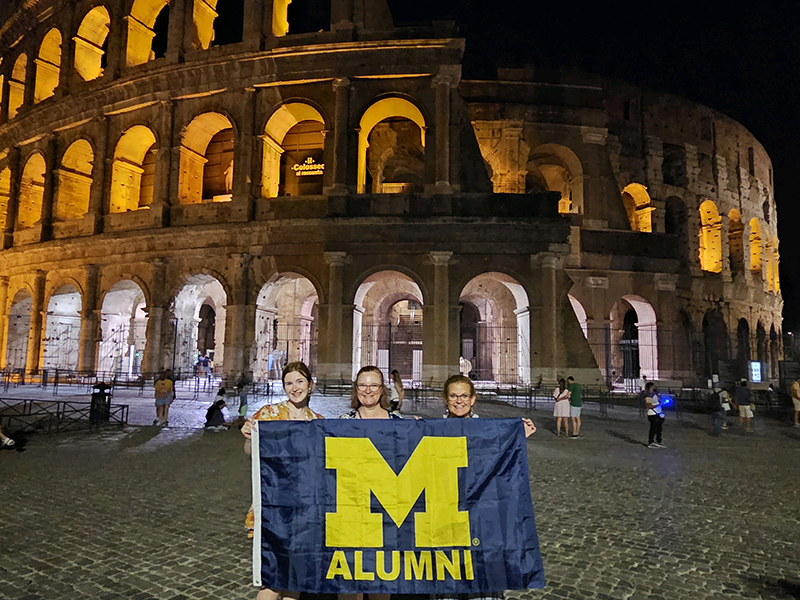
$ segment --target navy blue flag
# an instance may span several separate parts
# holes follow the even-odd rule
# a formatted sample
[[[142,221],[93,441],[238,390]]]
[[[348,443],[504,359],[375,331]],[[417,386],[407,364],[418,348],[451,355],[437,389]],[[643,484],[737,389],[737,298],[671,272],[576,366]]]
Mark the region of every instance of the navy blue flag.
[[[410,420],[367,420],[261,421],[253,439],[254,539],[254,584],[278,590],[318,593],[384,593],[433,594],[474,593],[544,587],[545,581],[530,491],[525,437],[520,419],[458,419]]]

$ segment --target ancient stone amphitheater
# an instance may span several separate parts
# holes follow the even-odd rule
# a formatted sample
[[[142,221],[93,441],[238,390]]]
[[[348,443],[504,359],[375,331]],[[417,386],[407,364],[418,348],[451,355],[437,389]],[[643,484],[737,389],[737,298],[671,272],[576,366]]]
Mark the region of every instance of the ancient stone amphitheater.
[[[460,369],[481,381],[535,385],[569,373],[584,382],[619,386],[641,378],[697,383],[718,372],[731,379],[757,359],[767,377],[775,377],[782,341],[777,228],[770,160],[762,146],[744,127],[709,107],[596,75],[537,68],[500,70],[492,81],[461,78],[464,42],[452,22],[397,28],[385,0],[7,0],[0,33],[0,221],[3,233],[0,255],[0,366],[13,372],[110,373],[133,378],[169,367],[188,374],[204,356],[227,378],[272,378],[288,360],[304,359],[321,380],[346,380],[365,363],[398,370],[407,382],[438,382]]]

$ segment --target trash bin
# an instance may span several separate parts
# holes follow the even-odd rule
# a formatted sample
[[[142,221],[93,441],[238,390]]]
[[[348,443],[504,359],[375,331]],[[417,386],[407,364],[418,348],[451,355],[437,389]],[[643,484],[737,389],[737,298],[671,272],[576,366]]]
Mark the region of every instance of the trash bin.
[[[90,424],[98,424],[109,421],[111,398],[111,386],[102,382],[98,382],[93,387],[93,391],[91,396],[90,415]]]

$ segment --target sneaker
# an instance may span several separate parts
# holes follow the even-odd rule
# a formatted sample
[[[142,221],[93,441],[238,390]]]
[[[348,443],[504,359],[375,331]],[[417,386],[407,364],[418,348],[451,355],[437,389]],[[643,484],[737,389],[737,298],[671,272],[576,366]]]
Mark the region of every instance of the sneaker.
[[[12,438],[7,437],[2,441],[1,445],[4,447],[11,447],[15,446],[15,442]]]
[[[155,419],[153,422],[153,426],[156,426],[160,424],[160,423],[159,419]]]
[[[167,425],[168,427],[169,423],[166,419],[164,422],[163,420],[162,426],[166,427]]]
[[[662,447],[655,443],[650,443],[647,447],[647,448],[652,449],[656,449]]]
[[[573,435],[569,437],[572,439],[577,439],[581,436],[577,434],[573,434]]]
[[[794,422],[793,427],[798,428],[800,428],[800,423],[795,423]]]
[[[654,445],[658,448],[667,448],[667,446],[659,442]]]

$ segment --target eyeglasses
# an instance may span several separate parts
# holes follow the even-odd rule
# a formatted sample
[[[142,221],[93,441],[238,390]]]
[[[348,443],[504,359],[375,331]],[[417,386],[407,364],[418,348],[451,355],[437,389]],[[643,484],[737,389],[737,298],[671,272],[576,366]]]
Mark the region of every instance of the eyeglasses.
[[[448,400],[452,401],[456,401],[460,400],[463,401],[467,401],[472,396],[469,394],[448,394]]]
[[[357,385],[357,389],[362,392],[366,391],[375,392],[379,390],[383,387],[381,384],[369,384],[359,383]]]

